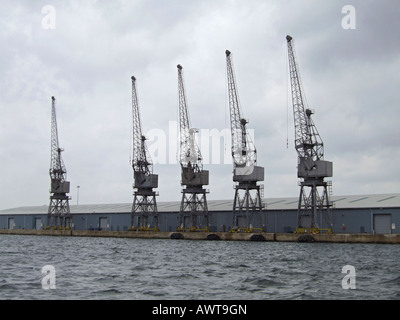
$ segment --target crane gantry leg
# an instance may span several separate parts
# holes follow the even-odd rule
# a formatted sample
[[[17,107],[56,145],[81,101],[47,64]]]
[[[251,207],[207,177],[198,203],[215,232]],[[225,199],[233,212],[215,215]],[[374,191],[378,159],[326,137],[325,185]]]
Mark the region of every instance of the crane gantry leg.
[[[50,197],[50,203],[48,211],[48,229],[67,229],[67,230],[71,228],[71,221],[72,219],[70,211],[69,202],[70,197],[66,196],[54,195]]]
[[[296,227],[295,233],[320,233],[322,230],[332,234],[332,228],[331,209],[332,205],[328,190],[328,182],[324,181],[321,179],[304,180],[300,182],[300,192],[298,206],[297,229]],[[324,217],[326,228],[322,227]],[[310,189],[308,193],[306,189]],[[319,189],[323,192],[318,192]]]
[[[139,190],[134,192],[134,201],[132,206],[131,215],[131,225],[130,230],[134,231],[159,231],[158,217],[159,217],[157,206],[156,197],[156,192],[149,190]],[[149,220],[153,217],[152,221]]]
[[[179,224],[178,231],[202,231],[209,232],[210,215],[208,209],[206,195],[209,192],[201,186],[188,186],[182,190],[182,197],[179,216]]]
[[[260,185],[253,183],[240,183],[235,186],[235,193],[233,207],[233,211],[232,226],[229,232],[253,232],[257,230],[264,231],[265,227],[262,213],[263,207],[260,190]],[[255,229],[252,225],[252,220],[254,215],[257,215],[259,222],[260,227]]]

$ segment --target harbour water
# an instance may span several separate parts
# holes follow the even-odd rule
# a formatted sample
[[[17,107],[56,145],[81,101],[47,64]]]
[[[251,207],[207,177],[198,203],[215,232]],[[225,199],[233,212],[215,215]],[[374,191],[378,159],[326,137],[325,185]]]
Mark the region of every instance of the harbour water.
[[[196,241],[188,240],[64,237],[16,235],[0,235],[0,299],[81,299],[113,299],[186,300],[190,299],[233,300],[304,299],[308,300],[343,299],[400,299],[400,246],[387,244],[361,244],[232,241]],[[354,277],[347,282],[348,273],[342,273],[342,268],[349,265],[354,267]],[[52,278],[41,270],[46,266],[54,266]],[[342,282],[355,284],[355,289],[345,289]]]

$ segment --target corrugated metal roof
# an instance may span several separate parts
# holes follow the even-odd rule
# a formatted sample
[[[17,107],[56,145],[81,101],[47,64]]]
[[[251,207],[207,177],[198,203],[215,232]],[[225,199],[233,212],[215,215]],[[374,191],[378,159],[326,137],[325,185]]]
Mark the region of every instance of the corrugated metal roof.
[[[400,207],[400,194],[395,193],[393,194],[355,195],[343,196],[333,196],[332,200],[336,209],[358,208],[381,208]],[[92,213],[126,213],[131,211],[132,203],[113,203],[111,204],[94,204],[70,205],[71,213],[76,214],[81,213],[85,214]],[[264,203],[266,203],[267,210],[297,210],[298,197],[289,197],[287,198],[264,198]],[[4,210],[0,210],[0,215],[33,214],[47,214],[48,205],[40,206],[29,206],[13,208]],[[233,200],[208,200],[208,207],[210,211],[228,211],[232,210]],[[180,205],[180,201],[171,201],[169,202],[158,202],[158,212],[179,212]]]

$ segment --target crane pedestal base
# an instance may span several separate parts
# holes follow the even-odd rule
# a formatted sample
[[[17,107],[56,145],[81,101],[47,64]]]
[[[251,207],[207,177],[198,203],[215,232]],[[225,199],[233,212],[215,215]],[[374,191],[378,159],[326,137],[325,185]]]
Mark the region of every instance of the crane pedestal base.
[[[254,232],[254,230],[264,231],[264,225],[262,217],[262,213],[263,205],[261,199],[260,186],[255,183],[240,183],[235,186],[235,195],[233,207],[233,213],[232,226],[230,232]],[[252,219],[255,213],[259,219],[259,224],[262,228],[253,228],[252,223]]]
[[[134,231],[158,231],[158,216],[159,216],[157,207],[156,198],[157,193],[151,190],[139,190],[134,193],[134,200],[131,212],[131,226],[129,230]],[[153,218],[151,222],[150,221],[151,218]]]
[[[63,230],[71,230],[71,225],[72,219],[70,211],[69,200],[70,198],[66,195],[54,195],[50,196],[50,202],[48,210],[47,225],[46,229]]]
[[[208,210],[206,195],[209,192],[201,186],[188,186],[182,190],[182,197],[179,216],[179,224],[178,231],[189,231],[193,232],[200,231],[209,232],[209,218],[210,218]]]
[[[300,183],[300,192],[298,206],[298,217],[296,233],[302,233],[306,232],[311,233],[318,233],[321,231],[330,230],[332,229],[331,216],[331,210],[332,204],[329,199],[329,194],[328,187],[331,186],[331,181],[327,182],[322,179],[306,179]],[[323,216],[326,224],[325,228],[322,227],[323,222],[322,220]]]

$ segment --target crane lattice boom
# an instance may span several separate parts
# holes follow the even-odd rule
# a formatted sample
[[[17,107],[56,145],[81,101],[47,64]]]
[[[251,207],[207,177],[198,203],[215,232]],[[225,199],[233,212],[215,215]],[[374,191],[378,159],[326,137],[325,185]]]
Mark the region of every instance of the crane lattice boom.
[[[66,179],[66,170],[61,154],[64,150],[59,147],[58,133],[57,126],[56,114],[55,105],[56,101],[54,95],[52,98],[52,104],[51,127],[51,160],[49,173],[52,180],[57,180],[60,182],[64,182]]]
[[[302,87],[294,50],[291,36],[287,36],[289,63],[292,97],[294,119],[295,131],[295,148],[300,158],[312,159],[312,161],[323,160],[324,152],[323,147],[323,143],[311,117],[313,113],[310,109],[305,107],[305,96]]]
[[[251,139],[246,127],[248,121],[242,117],[237,87],[232,63],[231,52],[226,50],[227,73],[228,79],[228,91],[229,97],[230,117],[232,140],[232,155],[235,168],[245,167],[249,168],[250,174],[256,162],[256,149]]]
[[[152,173],[152,162],[146,144],[146,139],[142,132],[141,122],[140,117],[138,100],[136,86],[136,78],[132,75],[132,104],[133,126],[133,154],[132,165],[134,172],[138,172],[143,173],[147,175]]]
[[[197,171],[202,170],[202,160],[201,153],[195,140],[195,134],[198,130],[191,128],[184,85],[183,76],[183,69],[181,65],[178,65],[178,80],[179,102],[179,109],[180,131],[180,162],[182,167],[191,167]]]

